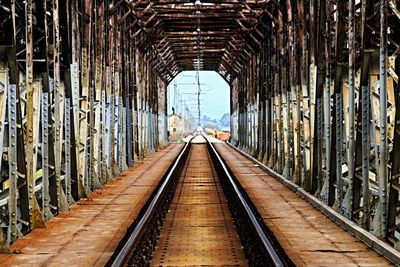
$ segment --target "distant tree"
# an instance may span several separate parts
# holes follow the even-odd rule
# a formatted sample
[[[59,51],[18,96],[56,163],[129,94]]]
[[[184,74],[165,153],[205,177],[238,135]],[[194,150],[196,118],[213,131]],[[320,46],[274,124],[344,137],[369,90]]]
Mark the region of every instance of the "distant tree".
[[[220,120],[220,124],[223,126],[229,126],[230,124],[230,115],[229,113],[225,113],[225,115],[224,113]]]

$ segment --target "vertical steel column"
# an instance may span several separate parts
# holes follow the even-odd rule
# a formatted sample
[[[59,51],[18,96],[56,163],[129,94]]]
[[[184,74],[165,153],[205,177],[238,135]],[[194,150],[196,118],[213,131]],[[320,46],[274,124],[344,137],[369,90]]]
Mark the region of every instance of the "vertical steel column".
[[[76,62],[71,64],[71,95],[73,126],[74,130],[72,140],[75,152],[74,159],[75,164],[77,168],[74,171],[77,177],[76,184],[74,188],[74,195],[77,199],[86,195],[84,188],[83,181],[79,174],[80,159],[79,154],[80,145],[79,141],[80,131],[79,125],[80,126],[79,120],[80,116],[79,111],[79,91],[80,89],[78,63]]]
[[[379,99],[380,105],[380,141],[378,159],[379,165],[378,169],[379,187],[380,214],[377,215],[381,217],[381,227],[380,232],[378,235],[384,239],[387,239],[387,203],[388,165],[387,128],[387,69],[386,71],[387,63],[387,48],[388,36],[387,29],[388,31],[387,18],[387,0],[380,0],[380,44],[379,77],[380,95]]]
[[[25,28],[26,51],[25,56],[26,62],[26,84],[25,82],[26,90],[26,131],[25,156],[24,153],[26,164],[26,177],[28,193],[28,200],[27,198],[29,213],[29,228],[32,229],[38,227],[44,227],[43,217],[38,206],[34,191],[35,185],[36,158],[37,154],[35,149],[37,132],[35,126],[37,111],[34,106],[38,102],[36,97],[39,89],[38,86],[33,84],[33,42],[34,44],[33,35],[33,4],[31,0],[25,2],[25,11],[26,21]]]
[[[100,123],[101,129],[101,170],[100,181],[103,183],[107,182],[107,156],[107,128],[106,109],[107,105],[106,100],[106,94],[105,90],[102,90],[101,103],[101,125]],[[109,72],[107,67],[107,78],[105,79],[108,79]]]
[[[266,120],[267,122],[266,113],[266,97],[265,95],[266,87],[264,83],[266,79],[265,74],[266,73],[265,68],[265,60],[266,55],[265,54],[266,46],[263,41],[261,44],[261,49],[259,59],[259,64],[258,73],[259,73],[257,82],[259,95],[258,96],[259,100],[258,111],[257,109],[258,118],[257,122],[258,126],[257,135],[258,153],[257,157],[260,162],[263,162],[264,157],[266,154],[266,144],[267,140],[266,129]]]
[[[367,0],[361,0],[361,15],[360,32],[361,36],[360,49],[361,64],[360,85],[361,90],[359,90],[357,117],[357,126],[355,129],[356,140],[355,141],[355,149],[354,166],[355,168],[354,173],[353,186],[352,203],[351,201],[352,209],[352,219],[361,221],[362,220],[360,211],[362,210],[361,198],[362,192],[362,172],[359,171],[359,167],[362,167],[363,162],[362,150],[364,146],[362,144],[363,139],[362,136],[362,116],[361,112],[362,104],[362,86],[370,86],[370,79],[369,75],[370,63],[370,56],[369,52],[365,50],[366,41],[369,37],[367,33],[366,26],[367,17],[371,16],[371,11],[368,7],[369,5]],[[369,146],[368,149],[372,149]]]
[[[343,102],[341,93],[336,93],[335,99],[336,119],[336,185],[337,189],[335,202],[337,210],[340,210],[342,205],[343,197],[343,182],[342,171],[343,141]]]
[[[124,155],[125,138],[124,135],[124,110],[123,103],[121,95],[119,98],[118,113],[119,114],[118,119],[118,153],[119,161],[118,159],[120,173],[126,170],[125,164],[126,158]]]
[[[124,144],[127,151],[127,155],[128,163],[127,162],[128,167],[132,167],[133,165],[133,152],[134,154],[133,147],[133,143],[134,141],[132,135],[133,137],[132,131],[133,127],[132,126],[133,122],[132,117],[132,109],[129,104],[130,104],[129,97],[125,98],[126,112],[125,131],[127,134],[126,136],[127,140],[126,144]],[[166,129],[164,128],[163,129],[165,134]],[[164,145],[164,141],[163,139],[163,143]]]
[[[42,150],[41,148],[42,156],[42,191],[41,189],[42,197],[42,207],[45,221],[47,221],[54,217],[50,209],[49,178],[49,155],[48,157],[49,149],[49,123],[48,116],[49,112],[48,107],[49,103],[48,96],[48,92],[42,92],[42,108],[41,113],[42,125],[41,123],[42,129]]]
[[[21,235],[19,229],[17,225],[18,221],[17,210],[17,193],[18,189],[17,185],[18,181],[17,168],[17,130],[16,91],[17,90],[16,85],[10,84],[8,88],[9,89],[8,106],[8,113],[9,147],[8,152],[9,172],[9,176],[10,182],[8,203],[9,221],[7,242],[10,244],[14,242]]]
[[[91,138],[90,142],[91,146],[90,154],[91,168],[91,182],[93,188],[97,188],[101,187],[102,182],[99,176],[99,169],[100,139],[101,129],[100,123],[101,109],[102,101],[101,103],[102,91],[101,89],[102,85],[102,78],[101,51],[101,40],[100,43],[96,44],[95,71],[94,83],[94,87],[95,88],[91,89],[92,96],[90,96],[90,124]],[[100,35],[96,31],[96,40],[102,39]]]
[[[309,1],[309,7],[308,11],[309,17],[309,22],[308,26],[309,30],[309,50],[308,48],[309,56],[309,67],[307,68],[309,76],[308,75],[310,102],[310,158],[314,158],[310,162],[311,191],[311,193],[315,193],[318,189],[319,181],[318,170],[320,157],[316,157],[318,154],[319,149],[318,148],[319,143],[318,142],[319,138],[315,135],[317,132],[316,127],[317,129],[320,125],[316,124],[317,118],[317,110],[316,106],[317,100],[318,82],[319,78],[318,71],[318,45],[320,41],[317,24],[319,12],[317,6],[322,1]]]
[[[138,122],[139,118],[138,114],[138,97],[137,76],[137,53],[135,47],[134,48],[132,57],[133,65],[132,63],[133,80],[132,105],[132,130],[133,152],[133,164],[137,163],[138,158],[139,146],[139,142],[138,137],[139,133]],[[165,137],[166,142],[168,142],[168,135],[167,131],[168,119],[167,117],[165,118],[166,122],[165,121],[166,128]]]
[[[285,147],[283,117],[283,106],[281,96],[281,90],[279,90],[280,84],[279,76],[278,72],[275,76],[277,88],[276,94],[276,98],[278,103],[277,108],[277,118],[279,138],[279,147],[277,155],[278,157],[277,171],[282,174],[285,163]]]
[[[106,170],[106,178],[108,182],[112,176],[112,166],[113,162],[112,155],[114,155],[111,148],[113,133],[112,135],[113,127],[112,123],[113,113],[113,108],[114,102],[113,103],[112,89],[111,80],[112,70],[108,65],[106,68],[106,95],[105,99],[106,103],[103,108],[104,109],[103,128],[106,133],[103,137],[103,149],[104,157],[106,161],[104,162]]]
[[[34,214],[34,189],[35,185],[34,166],[34,154],[33,133],[34,129],[33,120],[33,114],[34,110],[33,105],[33,40],[33,19],[32,0],[26,0],[25,3],[25,22],[26,59],[26,86],[27,96],[26,94],[27,102],[26,112],[27,118],[27,129],[26,160],[27,168],[26,177],[28,188],[28,195],[29,217],[29,226],[31,229],[35,228]]]
[[[300,185],[304,184],[304,181],[305,177],[304,172],[303,159],[305,155],[302,152],[302,143],[304,144],[305,143],[301,141],[305,139],[304,134],[304,133],[301,121],[301,111],[302,107],[301,106],[303,102],[303,97],[301,91],[301,86],[296,84],[295,89],[295,100],[296,106],[295,113],[296,113],[293,125],[294,125],[297,136],[295,147],[297,151],[296,152],[296,160],[294,177],[297,177],[298,181],[296,182]],[[307,149],[306,148],[303,144],[303,150]]]
[[[118,75],[114,72],[114,68],[113,67],[114,82],[114,90],[111,90],[110,101],[110,118],[109,139],[110,161],[111,173],[112,177],[116,174],[116,170],[115,165],[116,165],[115,158],[115,98],[116,100],[115,92],[117,88],[115,88],[117,86],[118,82]]]
[[[67,200],[70,205],[74,203],[74,200],[72,196],[71,189],[71,124],[70,120],[71,112],[70,114],[71,106],[71,102],[70,98],[67,97],[65,100],[65,126],[64,130],[65,138],[65,154],[64,152],[65,158],[65,187]]]
[[[325,176],[323,172],[323,157],[322,159],[323,151],[323,144],[324,140],[323,135],[323,125],[324,121],[323,116],[323,102],[321,97],[317,99],[316,103],[317,109],[317,141],[317,165],[318,188],[317,193],[319,193],[319,197],[322,198],[322,193],[321,191],[323,187],[325,179],[324,178]]]
[[[105,51],[103,47],[105,35],[104,27],[105,25],[104,20],[104,16],[105,2],[101,1],[93,4],[96,6],[94,14],[95,16],[95,42],[94,46],[95,62],[94,61],[95,69],[94,84],[95,88],[94,93],[94,138],[93,142],[94,146],[93,153],[93,160],[94,182],[101,186],[104,182],[101,176],[101,141],[102,133],[101,126],[102,98],[102,94],[104,85],[105,77],[103,69],[103,58],[108,55],[103,55]]]
[[[86,160],[87,146],[87,101],[89,86],[89,75],[88,62],[87,57],[88,53],[86,48],[82,48],[81,58],[82,62],[81,65],[82,69],[81,72],[82,86],[82,90],[80,96],[79,128],[79,163],[79,179],[83,186],[84,190],[84,195],[80,195],[80,197],[85,197],[90,190],[88,186],[87,167],[87,158]]]
[[[348,72],[349,94],[349,128],[347,150],[348,179],[349,181],[347,190],[346,195],[348,195],[349,201],[349,205],[344,213],[347,218],[352,219],[352,210],[353,188],[355,176],[355,74],[354,76],[355,70],[356,50],[355,46],[356,42],[356,33],[355,26],[356,28],[355,11],[355,0],[349,0],[349,14],[348,18],[349,22],[348,38],[349,50],[349,68]]]
[[[324,137],[325,151],[324,155],[325,163],[325,186],[327,186],[328,194],[327,198],[323,200],[328,204],[330,204],[329,201],[330,197],[329,194],[330,188],[329,181],[330,177],[331,153],[331,64],[330,62],[331,54],[331,5],[330,0],[325,0],[325,6],[326,10],[325,12],[326,16],[325,27],[325,61],[325,83],[323,95],[324,100],[323,104],[324,108]]]
[[[57,197],[57,201],[58,211],[65,211],[70,209],[64,195],[63,189],[61,185],[62,141],[62,119],[61,117],[63,113],[62,105],[61,101],[64,94],[62,93],[63,89],[61,85],[60,70],[60,43],[59,20],[59,4],[58,0],[53,0],[53,5],[52,9],[53,13],[53,54],[54,88],[54,99],[55,129],[55,170]]]
[[[71,133],[72,151],[73,155],[71,158],[71,174],[76,180],[71,189],[74,197],[78,199],[80,197],[86,195],[80,175],[79,170],[80,161],[79,154],[80,145],[79,142],[80,131],[79,126],[80,126],[79,119],[79,101],[80,81],[79,77],[80,41],[80,31],[79,27],[80,23],[78,18],[80,13],[78,9],[78,1],[70,1],[70,21],[71,25],[70,29],[71,43],[71,61],[70,68],[71,90],[70,96],[71,100],[72,123],[73,129]]]
[[[95,147],[94,141],[95,137],[95,125],[94,102],[94,93],[95,89],[93,85],[94,84],[91,84],[89,90],[89,150],[89,154],[88,159],[89,157],[88,168],[88,188],[90,188],[90,190],[96,189],[96,187],[100,185],[96,185],[95,182],[96,171],[95,166],[95,157],[94,153]]]
[[[362,207],[363,215],[361,224],[364,229],[369,230],[370,224],[370,203],[369,180],[369,165],[370,155],[369,157],[370,149],[370,91],[369,86],[362,86],[362,105],[361,109],[362,119],[362,127],[361,129],[362,133],[361,138],[362,136],[362,181],[363,209]]]

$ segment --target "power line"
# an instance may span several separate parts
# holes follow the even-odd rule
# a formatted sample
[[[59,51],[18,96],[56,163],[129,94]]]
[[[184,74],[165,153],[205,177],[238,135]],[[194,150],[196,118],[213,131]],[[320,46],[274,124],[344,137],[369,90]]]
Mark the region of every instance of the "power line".
[[[201,23],[199,15],[200,15],[200,10],[196,11],[197,17],[197,31],[198,35],[197,46],[198,53],[197,54],[197,71],[196,76],[198,88],[198,126],[201,126],[201,116],[200,99],[201,91],[200,76],[199,71],[200,73],[200,54],[201,34]],[[196,0],[196,5],[201,5],[201,4],[200,0]]]

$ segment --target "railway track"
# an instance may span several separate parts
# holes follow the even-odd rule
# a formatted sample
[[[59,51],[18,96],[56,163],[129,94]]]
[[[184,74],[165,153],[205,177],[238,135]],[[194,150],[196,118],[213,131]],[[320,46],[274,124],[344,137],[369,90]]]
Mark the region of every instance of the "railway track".
[[[292,266],[293,264],[280,246],[262,222],[262,220],[234,177],[230,173],[223,161],[211,143],[207,142],[187,144],[145,206],[108,263],[109,266],[190,266],[201,265],[214,266]]]

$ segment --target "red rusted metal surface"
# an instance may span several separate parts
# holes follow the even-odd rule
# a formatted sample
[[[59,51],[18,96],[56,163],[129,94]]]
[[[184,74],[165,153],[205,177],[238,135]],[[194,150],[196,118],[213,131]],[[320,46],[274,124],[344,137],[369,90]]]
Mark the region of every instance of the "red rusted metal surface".
[[[265,223],[273,233],[294,263],[298,266],[390,266],[391,264],[383,257],[329,219],[298,195],[269,175],[258,166],[225,144],[215,144],[216,148],[225,160],[227,165],[246,191],[263,218]]]
[[[29,234],[15,242],[11,247],[12,255],[0,254],[0,266],[104,266],[129,227],[150,195],[181,149],[183,145],[170,145],[146,159],[97,191],[91,194],[88,199],[81,199],[77,204],[72,206],[70,211],[61,214],[49,222],[46,229],[35,229]]]

